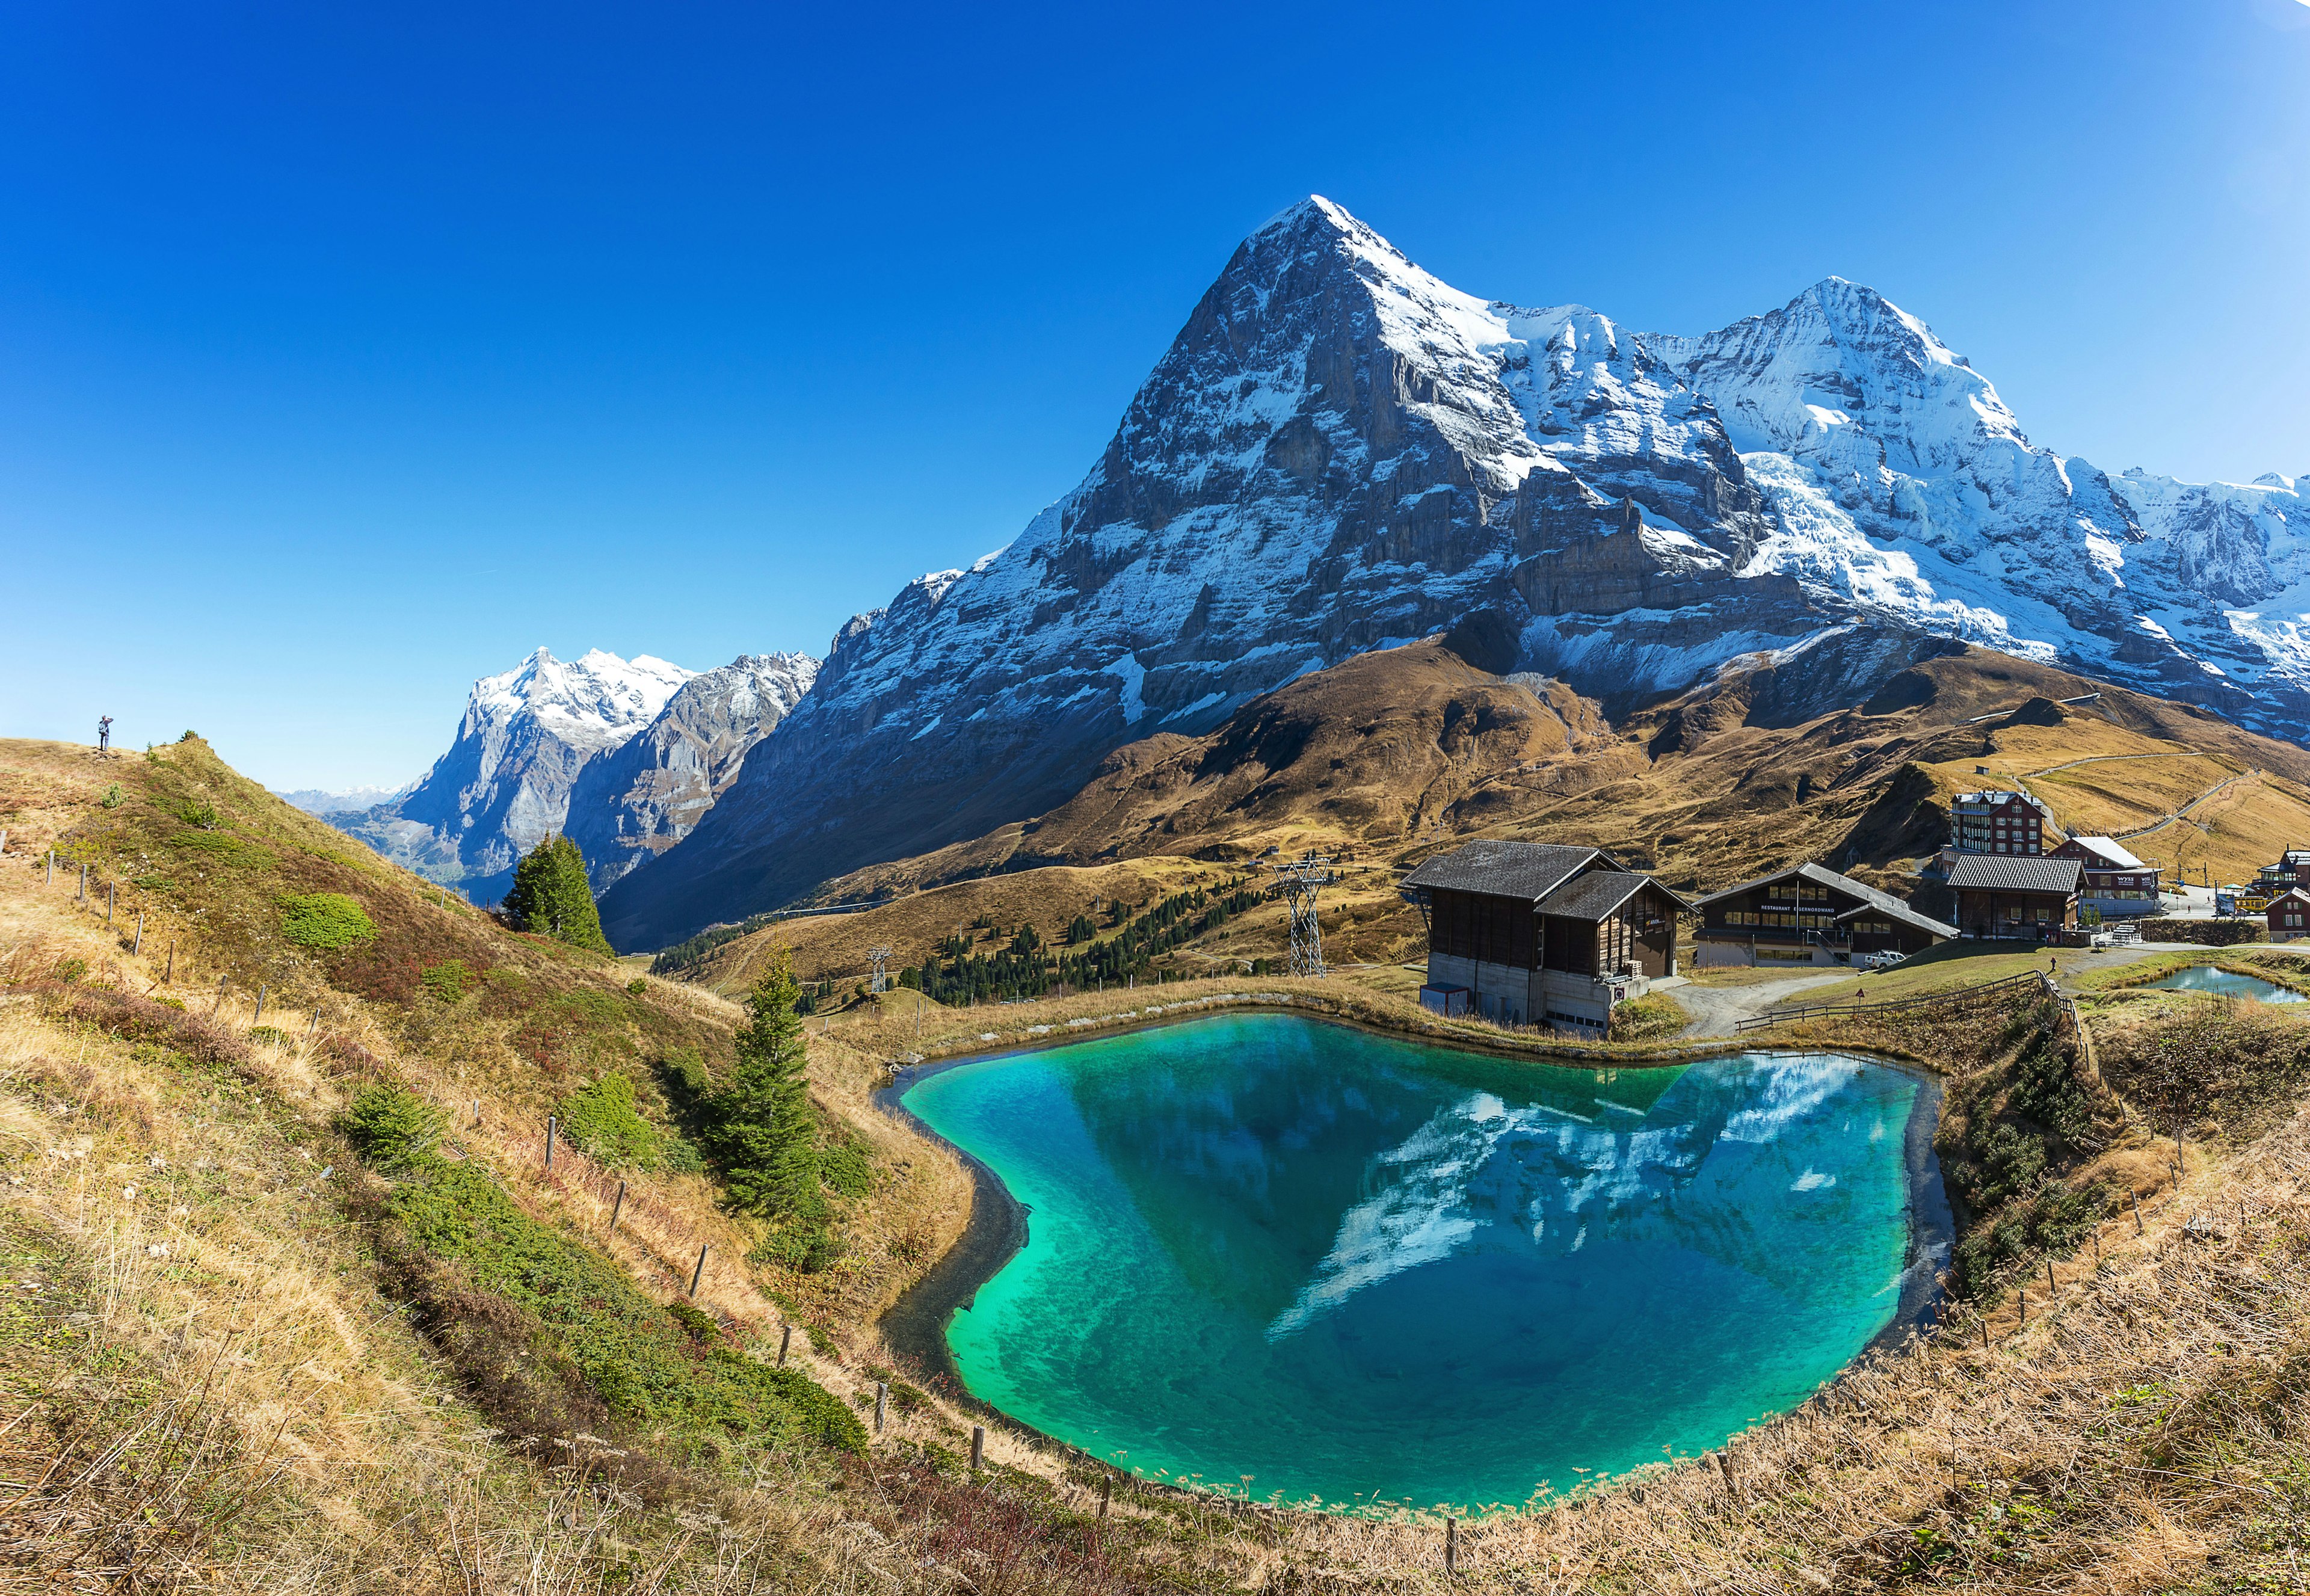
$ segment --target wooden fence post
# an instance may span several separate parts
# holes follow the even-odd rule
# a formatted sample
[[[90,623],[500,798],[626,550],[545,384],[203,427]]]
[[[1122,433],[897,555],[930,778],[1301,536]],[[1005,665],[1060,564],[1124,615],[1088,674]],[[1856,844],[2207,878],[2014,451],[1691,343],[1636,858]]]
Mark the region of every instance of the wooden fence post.
[[[221,1011],[221,1001],[226,992],[229,977],[221,976],[216,997],[213,1004],[211,1019],[214,1019]]]
[[[306,1040],[309,1043],[317,1033],[321,1012],[320,1006],[317,1004],[313,1011]]]
[[[626,1193],[626,1182],[621,1179],[613,1203],[613,1207],[608,1227],[610,1234],[614,1235],[621,1210],[623,1199]]]
[[[783,1367],[786,1362],[793,1335],[793,1325],[789,1323],[783,1324],[781,1338],[777,1360],[777,1366]]]
[[[544,1168],[550,1172],[552,1166],[552,1157],[558,1121],[555,1116],[550,1115],[544,1136]]]
[[[888,1384],[878,1380],[875,1386],[874,1423],[874,1433],[879,1436],[884,1432],[888,1396]]]
[[[982,1426],[974,1426],[972,1431],[969,1467],[974,1474],[982,1470],[984,1458],[985,1430]]]
[[[1111,1503],[1113,1488],[1113,1479],[1111,1475],[1102,1475],[1098,1515],[1102,1520],[1108,1516]]]
[[[2138,1191],[2130,1193],[2133,1216],[2135,1219],[2138,1236],[2145,1234],[2141,1213],[2140,1209]]]
[[[53,885],[54,872],[56,859],[55,852],[53,848],[48,851],[46,885]]]
[[[141,941],[145,921],[145,913],[140,910],[137,919],[137,923],[131,951],[134,958],[141,952]]]
[[[708,1244],[701,1244],[688,1295],[694,1298],[702,1276],[702,1270],[708,1255]]]
[[[1456,1579],[1456,1561],[1457,1554],[1456,1533],[1456,1517],[1447,1517],[1444,1553],[1444,1566],[1447,1581]]]
[[[107,905],[106,924],[108,930],[113,925],[117,901],[117,882],[109,882]]]
[[[163,978],[163,984],[172,984],[173,977],[174,943],[172,940],[169,946],[166,968]]]
[[[260,983],[256,1003],[255,1015],[251,1024],[254,1026],[261,1021],[267,989],[266,984]]]
[[[77,900],[85,903],[87,897],[86,889],[89,867],[85,862],[81,865]]]

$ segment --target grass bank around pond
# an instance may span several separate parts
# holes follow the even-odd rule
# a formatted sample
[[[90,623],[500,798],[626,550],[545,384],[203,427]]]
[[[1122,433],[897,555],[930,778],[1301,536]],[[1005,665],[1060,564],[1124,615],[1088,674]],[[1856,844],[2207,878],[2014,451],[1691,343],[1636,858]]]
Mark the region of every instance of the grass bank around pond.
[[[1713,1038],[1680,1045],[1667,1040],[1685,1021],[1659,1002],[1640,1011],[1646,1022],[1631,1040],[1573,1041],[1538,1027],[1505,1027],[1472,1016],[1446,1019],[1422,1008],[1383,967],[1371,984],[1347,969],[1324,979],[1229,976],[969,1007],[945,1008],[908,989],[896,989],[834,1014],[812,1018],[809,1034],[899,1064],[1049,1045],[1139,1026],[1167,1023],[1244,1007],[1274,1007],[1329,1018],[1420,1039],[1560,1065],[1617,1067],[1677,1064],[1747,1049],[1733,1037]]]

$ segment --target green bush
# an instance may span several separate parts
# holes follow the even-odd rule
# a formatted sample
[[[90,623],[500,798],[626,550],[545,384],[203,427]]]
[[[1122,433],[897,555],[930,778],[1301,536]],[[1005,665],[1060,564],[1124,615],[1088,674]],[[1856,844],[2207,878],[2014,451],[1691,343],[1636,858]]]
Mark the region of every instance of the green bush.
[[[261,1045],[287,1045],[291,1039],[285,1032],[274,1027],[259,1025],[252,1028],[248,1034],[248,1041]]]
[[[638,977],[629,983],[626,989],[630,995],[638,997],[646,994],[648,989],[648,983],[645,978]]]
[[[85,960],[76,958],[67,958],[59,961],[56,967],[56,979],[68,985],[76,983],[84,977],[89,967]]]
[[[647,1169],[657,1167],[662,1157],[659,1133],[637,1110],[633,1085],[623,1074],[607,1073],[567,1096],[559,1106],[561,1133],[573,1147],[610,1167]]]
[[[711,1315],[689,1302],[677,1301],[667,1304],[667,1311],[694,1342],[711,1344],[721,1340],[720,1325]]]
[[[340,893],[314,893],[280,899],[283,936],[299,946],[323,950],[339,950],[375,939],[378,928],[356,901]]]
[[[103,807],[108,810],[117,809],[125,802],[125,795],[121,787],[117,784],[112,784],[108,788],[101,802]]]
[[[429,993],[445,1004],[453,1004],[460,1001],[475,984],[475,977],[470,967],[462,960],[451,959],[424,968],[421,975],[421,984]]]
[[[401,1245],[449,1268],[429,1285],[440,1307],[461,1306],[471,1316],[474,1293],[495,1297],[502,1306],[451,1329],[447,1339],[481,1387],[495,1391],[512,1380],[580,1387],[596,1395],[628,1430],[656,1429],[707,1450],[715,1436],[765,1445],[799,1439],[858,1453],[867,1447],[864,1428],[845,1405],[796,1368],[776,1368],[728,1345],[716,1330],[710,1342],[696,1334],[695,1323],[644,1296],[614,1263],[521,1211],[478,1164],[434,1161],[394,1191],[387,1206]]]
[[[414,1094],[398,1086],[378,1083],[365,1088],[338,1119],[337,1126],[366,1162],[386,1174],[424,1169],[437,1161],[433,1149],[445,1128],[441,1115]]]
[[[843,1196],[855,1198],[866,1195],[873,1187],[873,1170],[867,1149],[859,1142],[846,1137],[825,1147],[821,1153],[821,1173],[825,1184]]]
[[[204,830],[214,830],[219,823],[219,814],[213,802],[204,797],[189,797],[177,803],[174,811],[177,817],[187,824]]]

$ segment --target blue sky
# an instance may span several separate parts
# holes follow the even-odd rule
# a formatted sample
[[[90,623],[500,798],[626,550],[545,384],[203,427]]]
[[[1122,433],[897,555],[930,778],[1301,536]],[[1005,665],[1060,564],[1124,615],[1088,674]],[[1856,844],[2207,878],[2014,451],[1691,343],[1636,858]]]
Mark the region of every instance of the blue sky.
[[[1633,325],[1698,332],[1777,305],[1832,272],[1878,286],[1990,374],[2036,439],[2106,465],[2236,479],[2310,468],[2310,7],[2297,0],[1756,5],[1317,5],[1017,8],[131,5],[90,3],[0,9],[0,566],[12,578],[0,644],[0,734],[88,738],[100,712],[135,746],[194,728],[273,785],[397,784],[446,747],[469,682],[531,650],[648,652],[702,669],[749,650],[823,649],[835,626],[923,570],[962,563],[1004,542],[1093,462],[1130,395],[1244,232],[1309,191],[1331,195],[1456,286],[1526,303],[1585,301]]]

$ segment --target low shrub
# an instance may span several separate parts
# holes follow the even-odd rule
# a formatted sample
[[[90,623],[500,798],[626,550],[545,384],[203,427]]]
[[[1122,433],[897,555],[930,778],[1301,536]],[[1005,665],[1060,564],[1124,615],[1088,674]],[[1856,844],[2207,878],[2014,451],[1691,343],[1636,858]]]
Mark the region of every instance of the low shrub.
[[[695,1343],[708,1344],[718,1342],[722,1339],[719,1323],[710,1315],[689,1302],[677,1301],[667,1304],[667,1312]]]
[[[573,1147],[609,1167],[650,1169],[659,1167],[662,1154],[660,1133],[638,1112],[632,1082],[624,1076],[612,1071],[564,1097],[558,1107],[562,1134]]]
[[[426,992],[445,1004],[453,1004],[462,1000],[476,983],[471,966],[460,959],[451,959],[422,968],[421,984]]]
[[[248,1040],[253,1044],[274,1045],[287,1045],[291,1039],[285,1032],[274,1027],[259,1025],[252,1028],[248,1033]]]
[[[383,1172],[395,1173],[428,1166],[435,1160],[434,1149],[444,1130],[443,1117],[436,1109],[403,1087],[378,1082],[364,1089],[338,1119],[338,1127],[366,1163]]]
[[[2136,921],[2141,939],[2151,941],[2181,941],[2210,946],[2225,947],[2267,940],[2267,923],[2257,919],[2181,919],[2157,917]]]
[[[829,1141],[821,1152],[821,1176],[826,1185],[843,1196],[858,1199],[873,1191],[874,1176],[869,1153],[863,1144],[846,1135]]]
[[[301,947],[332,951],[374,941],[378,933],[377,926],[359,904],[350,897],[335,893],[316,893],[285,898],[280,900],[282,934],[288,941]]]

